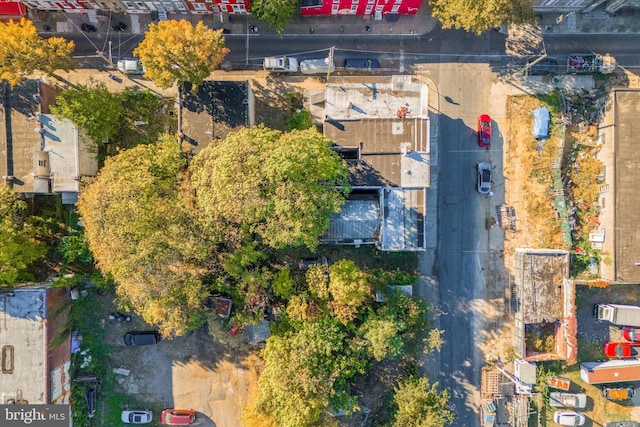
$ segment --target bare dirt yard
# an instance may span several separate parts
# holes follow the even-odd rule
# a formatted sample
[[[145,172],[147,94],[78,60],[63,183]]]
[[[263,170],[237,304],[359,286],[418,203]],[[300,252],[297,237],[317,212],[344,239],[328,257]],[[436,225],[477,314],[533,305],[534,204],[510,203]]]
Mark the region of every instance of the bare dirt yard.
[[[257,382],[256,365],[260,363],[256,349],[248,346],[242,337],[231,337],[226,330],[220,339],[211,339],[208,325],[173,339],[164,339],[155,345],[136,347],[124,346],[123,335],[130,330],[148,330],[152,328],[135,315],[131,314],[132,322],[120,322],[109,319],[109,313],[115,311],[109,296],[104,296],[102,305],[103,311],[99,313],[105,333],[105,340],[111,349],[109,356],[110,369],[118,368],[128,371],[128,375],[116,375],[118,385],[116,391],[129,395],[153,410],[158,422],[161,410],[168,408],[190,408],[197,411],[198,425],[208,427],[230,427],[240,426],[239,417],[249,391]]]
[[[565,246],[562,240],[560,224],[552,203],[551,184],[551,166],[560,143],[560,136],[552,131],[548,140],[542,144],[535,140],[532,134],[532,126],[533,122],[532,111],[544,104],[538,99],[531,96],[510,96],[507,102],[507,139],[505,143],[505,155],[503,172],[505,177],[505,199],[507,205],[515,208],[517,221],[514,232],[507,232],[505,243],[505,266],[512,266],[515,249],[519,247],[552,248],[561,248]]]

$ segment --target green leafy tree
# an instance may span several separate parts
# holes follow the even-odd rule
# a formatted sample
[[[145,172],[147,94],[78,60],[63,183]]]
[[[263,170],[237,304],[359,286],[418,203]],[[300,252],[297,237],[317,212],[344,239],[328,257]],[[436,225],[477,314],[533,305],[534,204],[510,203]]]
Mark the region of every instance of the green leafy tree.
[[[275,30],[278,34],[282,34],[286,26],[299,12],[300,5],[298,0],[256,0],[251,3],[252,12],[259,20],[264,22]]]
[[[196,193],[197,206],[205,229],[228,244],[256,238],[266,245],[276,248],[305,245],[314,250],[317,246],[319,237],[328,229],[330,216],[338,211],[344,201],[345,190],[337,190],[337,186],[346,186],[347,167],[330,148],[329,142],[315,129],[283,133],[260,126],[231,133],[224,139],[208,146],[194,158],[190,168],[192,185]]]
[[[196,26],[185,20],[168,20],[149,25],[143,40],[133,52],[139,57],[146,70],[145,75],[161,88],[168,88],[176,83],[181,84],[186,81],[192,83],[194,91],[221,64],[229,49],[226,48],[222,30],[212,30],[207,28],[203,22],[198,22]]]
[[[462,29],[479,34],[490,29],[498,27],[502,24],[517,24],[534,23],[536,18],[532,0],[500,0],[478,1],[454,0],[429,0],[432,9],[432,13],[442,24],[445,29],[451,28]]]
[[[7,23],[0,22],[0,80],[6,80],[13,86],[19,83],[28,75],[37,70],[50,74],[59,69],[69,70],[72,66],[71,55],[74,49],[74,42],[58,37],[53,37],[46,39],[40,37],[32,21],[23,18],[19,21],[11,20]]]
[[[404,329],[404,325],[402,321],[397,321],[391,318],[382,318],[371,314],[366,320],[361,328],[364,337],[368,343],[368,350],[377,361],[380,361],[387,357],[393,358],[401,355],[403,351],[403,340],[400,334]]]
[[[160,98],[148,90],[136,91],[127,88],[117,96],[119,96],[121,104],[121,114],[117,133],[114,138],[117,146],[121,148],[130,148],[137,145],[155,143],[164,132],[170,132],[166,130],[172,126],[175,130],[176,119],[165,112],[170,108],[174,101]]]
[[[66,263],[80,262],[83,263],[89,263],[93,262],[93,256],[89,248],[89,244],[84,234],[78,231],[74,231],[69,235],[63,237],[59,248],[58,248]]]
[[[265,368],[259,379],[260,394],[258,408],[262,411],[272,416],[280,427],[297,427],[306,426],[318,422],[323,411],[331,404],[349,402],[355,406],[355,401],[349,397],[347,385],[348,380],[358,373],[364,372],[365,365],[362,357],[347,346],[346,334],[335,320],[326,317],[314,322],[303,322],[299,331],[286,333],[282,336],[273,336],[268,340],[263,355],[265,362]]]
[[[79,127],[84,129],[88,137],[98,146],[111,139],[116,135],[121,121],[122,105],[118,95],[111,93],[103,83],[91,81],[86,85],[79,85],[62,91],[56,98],[56,103],[51,108],[52,112],[59,118],[66,118]]]
[[[179,191],[186,162],[174,137],[166,136],[156,144],[137,146],[108,159],[96,180],[82,192],[78,204],[90,248],[101,271],[112,275],[115,281],[117,295],[148,322],[160,325],[161,332],[167,336],[179,334],[197,325],[206,291],[201,279],[207,272],[205,264],[211,255],[209,242],[204,241],[189,216],[188,193]]]
[[[38,230],[29,224],[25,217],[26,204],[7,184],[1,184],[0,189],[0,287],[11,287],[20,281],[33,280],[33,276],[28,273],[28,267],[31,263],[44,257],[47,251],[47,247],[36,238]]]
[[[395,388],[394,403],[395,409],[394,416],[393,427],[441,427],[453,423],[455,415],[448,407],[449,392],[445,391],[437,391],[438,383],[430,384],[427,378],[423,377],[419,378],[412,377],[402,382]]]
[[[300,130],[304,130],[310,128],[314,126],[310,111],[305,109],[300,109],[285,117],[285,130],[290,131],[295,129]]]
[[[357,307],[361,306],[370,293],[370,288],[365,273],[358,268],[352,260],[341,260],[330,266],[329,283],[328,287],[330,293],[334,300],[342,304],[353,307]]]

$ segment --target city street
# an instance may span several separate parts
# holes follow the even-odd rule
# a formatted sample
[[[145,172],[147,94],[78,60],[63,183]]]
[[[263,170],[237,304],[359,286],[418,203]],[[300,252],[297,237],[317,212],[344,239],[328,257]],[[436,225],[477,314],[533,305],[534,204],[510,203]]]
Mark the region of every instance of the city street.
[[[335,46],[335,63],[340,68],[346,58],[378,58],[381,65],[380,74],[409,73],[414,72],[431,80],[436,87],[430,86],[430,97],[437,97],[438,112],[438,158],[433,170],[437,170],[437,246],[433,271],[421,272],[437,278],[439,299],[436,304],[439,328],[444,330],[444,344],[431,378],[449,391],[457,417],[454,426],[474,427],[480,424],[478,413],[480,370],[487,355],[478,346],[482,332],[496,321],[486,314],[502,310],[504,306],[496,303],[505,299],[506,282],[503,262],[504,232],[492,222],[496,215],[496,207],[504,203],[503,146],[507,91],[495,91],[497,76],[505,76],[520,69],[536,56],[521,57],[507,53],[506,35],[492,30],[478,37],[465,32],[437,29],[419,36],[295,34],[281,36],[265,34],[233,34],[225,36],[230,53],[225,60],[235,69],[260,69],[264,56],[286,55],[306,59],[327,57],[330,46]],[[637,49],[637,34],[544,34],[544,47],[536,55],[545,53],[563,68],[569,53],[592,52],[613,54],[620,66],[632,71],[640,71],[640,56]],[[98,34],[71,33],[64,36],[76,42],[76,56],[95,56],[96,49],[107,55],[110,41],[113,58],[129,57],[143,34]],[[477,118],[482,113],[492,117],[493,137],[491,148],[487,149],[478,147],[476,132]],[[492,195],[480,195],[476,189],[476,166],[477,162],[490,162],[492,169]]]

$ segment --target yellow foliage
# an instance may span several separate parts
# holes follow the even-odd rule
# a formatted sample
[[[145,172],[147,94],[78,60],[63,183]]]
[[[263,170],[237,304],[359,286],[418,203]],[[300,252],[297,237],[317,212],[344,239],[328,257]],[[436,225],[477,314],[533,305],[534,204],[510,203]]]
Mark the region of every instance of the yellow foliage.
[[[189,82],[193,84],[194,88],[200,85],[216,68],[223,60],[225,56],[229,51],[225,46],[225,41],[221,30],[210,30],[202,22],[198,22],[196,26],[185,20],[178,21],[170,20],[149,25],[148,29],[143,40],[134,52],[140,59],[146,70],[145,76],[152,80],[155,84],[163,88],[169,88],[175,83]]]
[[[67,70],[72,66],[70,56],[75,46],[73,41],[67,41],[63,38],[55,37],[44,39],[38,35],[35,27],[31,21],[24,18],[18,22],[12,21],[5,23],[0,23],[0,80],[6,80],[13,86],[20,83],[26,76],[38,70],[51,74],[57,69]]]

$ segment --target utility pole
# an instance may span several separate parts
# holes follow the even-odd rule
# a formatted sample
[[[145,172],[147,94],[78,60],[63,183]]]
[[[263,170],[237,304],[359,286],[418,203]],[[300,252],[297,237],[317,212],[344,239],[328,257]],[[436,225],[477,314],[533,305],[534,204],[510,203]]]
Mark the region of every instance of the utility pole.
[[[246,37],[246,53],[245,64],[248,68],[249,64],[249,23],[247,18]]]
[[[327,78],[326,76],[327,81],[329,80],[331,73],[331,68],[333,64],[334,52],[335,46],[331,46],[330,48],[328,60],[328,65]]]

